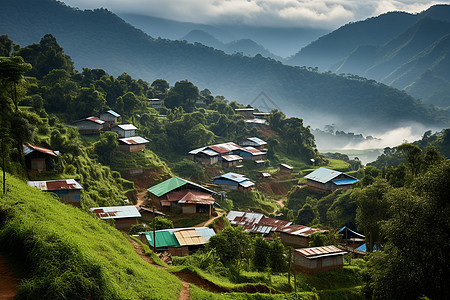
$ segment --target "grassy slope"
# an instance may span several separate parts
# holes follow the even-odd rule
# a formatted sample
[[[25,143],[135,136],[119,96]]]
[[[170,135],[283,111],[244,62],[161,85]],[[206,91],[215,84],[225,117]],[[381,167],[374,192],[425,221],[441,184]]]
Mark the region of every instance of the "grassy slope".
[[[19,261],[23,261],[28,271],[27,279],[21,282],[18,299],[29,299],[85,299],[90,296],[94,299],[177,299],[181,286],[180,281],[173,275],[149,265],[138,256],[122,234],[109,225],[76,208],[63,204],[48,194],[37,191],[14,177],[7,176],[7,194],[0,199],[0,247],[16,256]]]

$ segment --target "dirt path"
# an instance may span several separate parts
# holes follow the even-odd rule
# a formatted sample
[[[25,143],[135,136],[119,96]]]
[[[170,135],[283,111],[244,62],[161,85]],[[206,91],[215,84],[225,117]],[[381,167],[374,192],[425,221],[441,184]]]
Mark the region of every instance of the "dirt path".
[[[141,206],[145,207],[147,203],[147,191],[145,190],[137,194],[137,201],[135,205],[138,209]]]
[[[204,227],[210,224],[215,220],[221,217],[224,213],[222,212],[216,212],[219,214],[215,217],[212,217],[206,221],[196,225],[193,227]]]
[[[0,299],[5,300],[14,299],[17,293],[19,283],[17,278],[14,275],[12,271],[7,265],[5,258],[0,255]]]

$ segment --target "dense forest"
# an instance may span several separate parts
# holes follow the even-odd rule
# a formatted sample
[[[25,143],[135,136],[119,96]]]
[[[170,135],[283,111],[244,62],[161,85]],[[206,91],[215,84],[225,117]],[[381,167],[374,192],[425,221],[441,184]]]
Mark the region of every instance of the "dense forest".
[[[347,74],[342,76],[331,73],[322,73],[311,67],[297,67],[287,66],[278,61],[257,55],[253,57],[246,57],[239,54],[230,55],[200,44],[190,44],[186,42],[152,38],[128,24],[114,14],[104,9],[97,9],[93,11],[83,11],[71,8],[53,0],[9,0],[4,2],[0,14],[0,31],[21,45],[36,43],[46,34],[51,33],[74,60],[76,68],[80,71],[84,67],[95,69],[100,68],[116,77],[125,72],[133,77],[151,82],[162,77],[171,84],[187,79],[202,90],[208,88],[214,95],[223,95],[228,99],[232,99],[244,104],[251,104],[256,107],[265,106],[265,112],[277,108],[291,116],[300,116],[310,124],[324,119],[339,124],[341,128],[377,129],[381,130],[412,121],[446,127],[449,119],[447,111],[423,104],[405,93],[380,83],[357,76]],[[256,98],[262,91],[271,99],[264,105]]]
[[[241,284],[268,291],[264,296],[226,293],[223,298],[256,297],[271,298],[271,290],[281,294],[272,296],[277,299],[333,297],[379,299],[416,299],[420,297],[443,299],[450,293],[447,273],[449,269],[450,233],[448,221],[450,217],[449,192],[448,130],[433,134],[427,131],[421,141],[385,149],[385,153],[373,165],[362,168],[360,162],[343,157],[328,158],[318,153],[310,128],[300,118],[290,117],[275,109],[268,118],[269,126],[263,130],[249,127],[242,116],[235,113],[234,109],[246,107],[221,96],[213,96],[208,89],[201,90],[188,80],[177,81],[172,87],[164,78],[149,83],[124,73],[116,77],[101,69],[82,68],[82,72],[75,70],[74,63],[52,35],[45,35],[38,44],[20,47],[3,34],[0,38],[0,99],[2,107],[0,124],[2,157],[2,202],[0,206],[0,241],[11,249],[22,248],[32,267],[29,279],[21,288],[20,297],[31,298],[45,294],[50,297],[65,298],[122,299],[126,290],[131,298],[155,298],[153,293],[167,293],[169,299],[178,297],[179,282],[166,272],[154,279],[119,233],[112,229],[114,238],[107,233],[107,224],[98,225],[77,209],[65,207],[51,197],[33,197],[33,192],[20,182],[34,176],[25,171],[22,143],[30,142],[61,151],[53,176],[78,178],[85,188],[81,201],[83,210],[100,205],[123,205],[124,193],[135,190],[133,182],[123,179],[127,167],[139,165],[153,172],[148,184],[159,182],[175,174],[202,182],[209,181],[211,171],[185,158],[188,151],[206,144],[240,139],[247,136],[261,135],[268,140],[268,170],[286,160],[294,166],[294,178],[283,182],[289,186],[287,197],[274,199],[284,201],[284,207],[275,204],[270,194],[259,191],[246,194],[230,193],[228,203],[223,203],[225,208],[257,210],[299,224],[328,229],[329,235],[319,234],[314,236],[311,246],[336,244],[337,237],[334,232],[343,226],[348,226],[365,234],[369,254],[365,260],[354,260],[340,272],[329,274],[325,277],[305,276],[292,287],[291,282],[287,283],[285,254],[289,253],[276,237],[272,242],[251,235],[239,228],[226,227],[213,238],[207,247],[192,256],[174,260],[176,270],[196,272],[214,282],[222,282],[223,291],[243,292]],[[140,135],[151,140],[150,148],[127,157],[116,153],[117,135],[110,131],[94,137],[81,136],[72,125],[74,120],[98,114],[111,108],[120,113],[122,121],[137,126]],[[360,180],[354,189],[344,191],[340,189],[328,195],[317,194],[301,187],[306,183],[303,176],[319,165],[331,166],[338,163],[335,168],[350,173]],[[88,239],[101,239],[98,234],[91,234],[91,227],[103,234],[122,252],[111,257],[117,264],[113,267],[100,253],[116,253],[112,246],[94,246]],[[164,106],[158,111],[150,107],[147,98],[163,98]],[[193,288],[192,294],[201,299],[220,295]],[[145,290],[136,288],[134,277],[147,278]],[[51,222],[33,229],[33,213],[39,213],[38,222]],[[247,165],[248,176],[255,176],[258,171]],[[130,259],[128,267],[120,261],[120,254]],[[69,230],[71,216],[76,225],[73,232]],[[19,213],[26,201],[27,208],[26,214]],[[45,217],[45,207],[50,207],[49,216]],[[165,280],[170,286],[165,288],[160,280]],[[61,211],[62,217],[50,211]],[[317,165],[310,166],[311,157]]]

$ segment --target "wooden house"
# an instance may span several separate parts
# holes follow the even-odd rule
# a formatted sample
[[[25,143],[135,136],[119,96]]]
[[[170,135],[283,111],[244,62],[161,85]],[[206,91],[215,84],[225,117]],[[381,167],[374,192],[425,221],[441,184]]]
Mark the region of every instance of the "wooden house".
[[[29,143],[23,145],[23,148],[25,157],[25,161],[27,169],[31,172],[50,172],[54,171],[55,164],[55,160],[59,153],[52,150]]]
[[[347,252],[335,246],[329,246],[315,247],[299,249],[295,249],[294,254],[294,266],[295,270],[303,273],[310,274],[325,272],[334,269],[338,269],[343,267],[343,257]]]
[[[76,207],[80,207],[81,206],[80,202],[81,198],[81,190],[84,188],[74,179],[64,179],[60,180],[38,181],[28,181],[28,185],[35,187],[45,192],[50,192],[56,194],[61,200],[61,202],[66,203],[72,205]]]
[[[213,178],[213,183],[216,184],[220,185],[222,188],[232,190],[236,190],[244,192],[248,192],[253,190],[255,186],[253,182],[243,175],[231,172],[224,174]]]
[[[308,247],[311,240],[310,236],[312,233],[319,232],[326,233],[327,231],[322,229],[316,228],[300,225],[291,225],[277,230],[282,243],[285,245],[300,248]]]
[[[243,147],[241,148],[236,150],[235,153],[236,153],[244,159],[247,160],[259,161],[264,159],[266,152],[263,152],[258,149],[251,147]]]
[[[193,182],[177,177],[173,177],[165,181],[149,188],[147,191],[151,194],[152,200],[159,202],[163,210],[168,210],[172,212],[180,212],[186,214],[197,214],[206,213],[211,216],[215,201],[212,195],[215,194],[213,191]]]
[[[242,162],[243,158],[238,155],[224,155],[226,156],[222,156],[222,166],[226,168],[234,167],[238,166]]]
[[[113,126],[118,123],[118,120],[120,116],[121,115],[112,110],[108,110],[108,111],[101,113],[99,117],[101,120],[105,121],[104,125],[104,129],[109,129]]]
[[[341,172],[329,169],[322,167],[319,168],[304,177],[307,179],[307,187],[311,190],[324,193],[330,193],[340,188],[344,190],[352,189],[354,183],[360,181],[354,177]]]
[[[202,247],[208,243],[210,238],[216,234],[213,229],[206,227],[192,227],[190,228],[180,228],[168,229],[146,232],[141,233],[140,237],[142,242],[146,243],[149,247],[154,248],[159,252],[164,251],[168,251],[173,256],[185,256],[194,251]]]
[[[252,147],[261,150],[265,149],[266,145],[267,147],[267,142],[259,138],[255,137],[251,137],[244,140],[240,143],[241,146],[246,147]]]
[[[139,136],[132,136],[134,137],[122,138],[118,139],[118,143],[119,143],[118,149],[119,151],[130,152],[141,151],[145,149],[146,148],[146,144],[150,142],[149,141]]]
[[[214,164],[218,162],[219,160],[220,154],[215,151],[211,150],[206,147],[202,147],[202,148],[195,149],[189,152],[189,158],[194,161],[199,162],[206,165],[210,164]]]
[[[280,174],[285,175],[290,175],[292,173],[293,167],[289,165],[285,164],[280,164],[280,171],[279,169]]]
[[[124,138],[133,137],[137,134],[136,133],[137,128],[132,124],[117,124],[119,125],[114,125],[114,126],[110,128],[110,130],[115,132],[118,134],[119,138]]]
[[[84,119],[78,120],[74,122],[75,125],[78,129],[80,134],[86,134],[84,135],[93,134],[99,134],[101,130],[102,130],[105,123],[106,122],[96,117],[92,116]]]
[[[104,220],[113,219],[116,229],[124,231],[129,231],[132,225],[138,224],[138,220],[141,216],[137,208],[133,205],[128,205],[124,206],[100,207],[93,208],[89,209],[100,219]]]
[[[148,101],[150,105],[151,108],[158,110],[162,107],[162,100],[157,98],[151,98],[153,99],[148,99]]]

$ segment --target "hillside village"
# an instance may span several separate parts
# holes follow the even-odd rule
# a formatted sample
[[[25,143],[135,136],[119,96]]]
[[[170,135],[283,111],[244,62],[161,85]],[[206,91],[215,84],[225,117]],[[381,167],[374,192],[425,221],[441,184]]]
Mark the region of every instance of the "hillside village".
[[[13,293],[19,297],[37,299],[44,294],[56,299],[63,289],[63,298],[96,299],[208,299],[219,297],[226,299],[333,299],[337,297],[348,299],[370,298],[386,287],[376,272],[396,272],[395,266],[381,271],[376,268],[378,260],[395,258],[402,262],[406,258],[392,250],[408,242],[408,248],[424,237],[414,231],[418,222],[435,215],[435,224],[424,223],[430,231],[445,236],[447,218],[436,213],[435,207],[446,207],[448,160],[437,149],[449,132],[425,135],[421,145],[405,143],[393,149],[386,149],[380,160],[389,163],[363,166],[360,161],[340,154],[325,156],[316,147],[313,134],[300,117],[288,117],[276,109],[264,112],[212,94],[206,89],[201,91],[189,80],[178,81],[172,86],[162,78],[149,83],[124,73],[116,78],[100,69],[75,70],[71,60],[51,35],[46,35],[40,43],[16,49],[13,56],[0,57],[1,101],[5,108],[1,115],[2,179],[2,200],[0,207],[0,260],[5,255],[11,262],[24,261],[27,265],[13,287]],[[431,253],[441,261],[441,252],[436,253],[436,246],[428,240],[408,260],[425,259],[419,253]],[[56,53],[60,59],[51,69],[37,67]],[[429,262],[428,266],[439,274],[448,265]],[[13,51],[12,42],[0,44],[10,55]],[[404,201],[415,211],[404,214]],[[447,250],[446,238],[436,242]],[[445,287],[440,287],[435,295],[445,294]],[[17,76],[13,78],[3,75],[13,72]],[[412,226],[401,226],[403,221]]]

